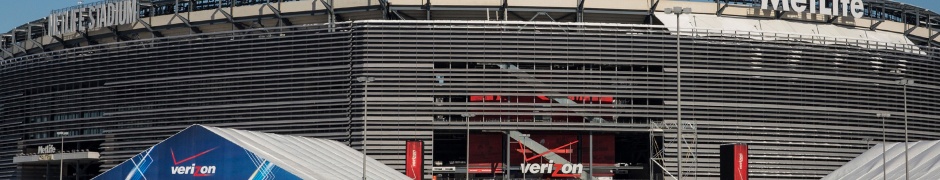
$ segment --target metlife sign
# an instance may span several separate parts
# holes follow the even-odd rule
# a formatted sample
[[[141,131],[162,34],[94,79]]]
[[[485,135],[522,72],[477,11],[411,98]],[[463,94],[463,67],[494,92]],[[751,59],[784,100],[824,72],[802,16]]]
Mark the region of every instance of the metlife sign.
[[[37,151],[38,154],[51,154],[56,153],[56,149],[57,150],[54,146],[50,144],[51,145],[42,146],[38,146]]]
[[[86,32],[89,30],[95,30],[106,27],[122,25],[134,23],[139,15],[138,12],[138,4],[137,0],[104,0],[99,2],[80,5],[58,10],[53,10],[47,18],[48,35],[57,36],[78,32]]]
[[[177,134],[95,178],[97,180],[109,180],[118,179],[133,180],[158,179],[191,180],[227,180],[250,179],[275,180],[296,180],[300,178],[245,149],[200,126],[194,126]]]
[[[772,10],[776,10],[788,12],[805,12],[819,14],[838,16],[846,16],[850,15],[857,18],[861,18],[863,16],[864,4],[861,0],[761,0],[761,9]]]

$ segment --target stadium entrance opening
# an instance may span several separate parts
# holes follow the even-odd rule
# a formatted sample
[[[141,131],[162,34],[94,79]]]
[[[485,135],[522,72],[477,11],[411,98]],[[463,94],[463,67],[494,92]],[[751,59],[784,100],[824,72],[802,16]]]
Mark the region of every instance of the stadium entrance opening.
[[[16,166],[14,170],[12,179],[65,179],[84,180],[91,179],[99,173],[101,162],[99,161],[101,145],[104,141],[98,140],[70,140],[74,137],[65,137],[64,144],[59,138],[51,139],[30,139],[33,137],[27,137],[28,141],[18,147],[18,150],[22,152],[18,154],[12,159]],[[55,135],[50,133],[48,136]]]
[[[592,176],[596,179],[649,179],[651,168],[656,168],[652,172],[660,172],[657,166],[650,166],[651,139],[649,133],[637,132],[598,132],[576,131],[516,131],[512,130],[470,131],[468,148],[467,141],[468,133],[464,130],[434,131],[433,161],[432,174],[438,179],[465,179],[468,172],[471,179],[501,179],[508,175],[511,179],[529,178],[534,179],[580,179],[584,176]],[[652,140],[661,141],[658,136]],[[655,177],[663,177],[657,173]]]

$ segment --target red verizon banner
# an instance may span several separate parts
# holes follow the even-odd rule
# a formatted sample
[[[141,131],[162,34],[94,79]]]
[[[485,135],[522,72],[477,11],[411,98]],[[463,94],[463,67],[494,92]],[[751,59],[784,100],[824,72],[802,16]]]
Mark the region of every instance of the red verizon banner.
[[[406,175],[414,180],[421,180],[423,175],[423,141],[406,141]]]
[[[736,143],[734,144],[729,144],[721,145],[720,150],[720,170],[721,180],[748,180],[748,144]]]
[[[734,171],[735,175],[735,180],[748,180],[748,149],[747,145],[743,144],[734,144],[734,155],[735,153],[734,159],[735,167]]]

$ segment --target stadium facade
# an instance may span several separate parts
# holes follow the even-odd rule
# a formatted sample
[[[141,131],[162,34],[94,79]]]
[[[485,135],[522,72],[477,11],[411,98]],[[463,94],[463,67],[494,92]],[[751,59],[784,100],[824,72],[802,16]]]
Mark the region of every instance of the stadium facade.
[[[540,176],[519,170],[532,168],[520,164],[567,163],[583,166],[585,175],[618,179],[662,179],[676,176],[712,179],[719,177],[719,145],[733,143],[748,143],[751,179],[820,179],[879,142],[938,140],[940,124],[937,42],[937,13],[887,0],[863,0],[864,6],[822,0],[819,6],[784,5],[762,7],[759,0],[726,0],[701,2],[654,0],[317,0],[313,1],[243,0],[109,0],[53,11],[49,17],[30,22],[3,34],[0,50],[0,179],[35,179],[59,170],[56,161],[14,162],[14,157],[42,154],[50,144],[60,150],[100,153],[100,157],[66,162],[65,178],[89,178],[110,168],[192,124],[339,140],[404,173],[407,141],[424,141],[423,164],[425,177],[463,178],[468,171],[473,177]],[[674,7],[690,8],[691,14],[667,14],[663,10]]]

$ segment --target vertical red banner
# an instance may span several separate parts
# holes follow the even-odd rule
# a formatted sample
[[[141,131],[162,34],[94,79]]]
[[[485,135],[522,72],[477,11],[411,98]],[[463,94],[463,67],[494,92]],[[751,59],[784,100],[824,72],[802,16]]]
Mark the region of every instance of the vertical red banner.
[[[749,171],[748,168],[748,145],[741,143],[735,143],[731,144],[725,144],[720,146],[720,180],[747,180]]]
[[[734,166],[735,180],[748,180],[748,148],[746,144],[734,144],[734,161],[735,165]]]
[[[406,175],[414,180],[421,180],[423,177],[423,141],[406,141]]]

